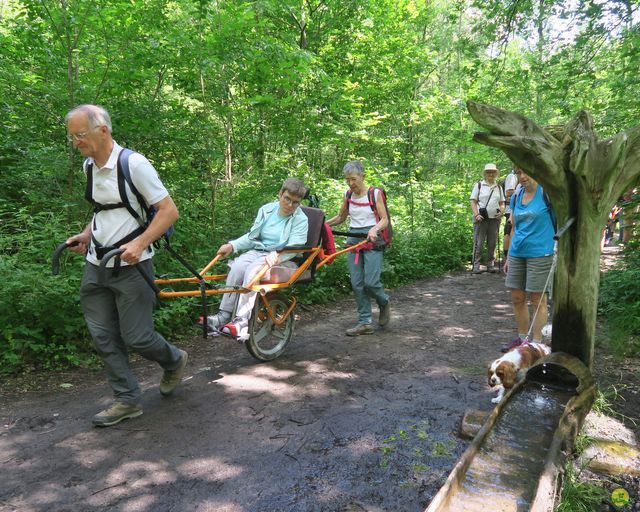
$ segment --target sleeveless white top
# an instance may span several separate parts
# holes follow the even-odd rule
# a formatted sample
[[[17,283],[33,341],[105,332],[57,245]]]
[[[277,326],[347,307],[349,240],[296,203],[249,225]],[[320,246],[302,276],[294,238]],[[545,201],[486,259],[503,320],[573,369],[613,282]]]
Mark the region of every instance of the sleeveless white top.
[[[350,228],[359,228],[372,227],[377,223],[375,215],[368,201],[368,189],[363,196],[357,196],[353,193],[350,200],[360,204],[354,204],[348,201],[348,208],[350,220]],[[373,206],[375,209],[379,194],[379,188],[374,188],[374,201],[376,202]]]

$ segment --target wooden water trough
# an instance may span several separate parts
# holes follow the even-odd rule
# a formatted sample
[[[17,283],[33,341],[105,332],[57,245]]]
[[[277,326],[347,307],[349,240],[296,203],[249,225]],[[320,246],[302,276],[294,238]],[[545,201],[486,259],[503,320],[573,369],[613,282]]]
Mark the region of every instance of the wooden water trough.
[[[428,507],[425,512],[547,512],[553,511],[558,501],[566,455],[571,452],[575,438],[595,398],[596,388],[588,368],[577,358],[561,353],[553,353],[532,366],[493,410]]]

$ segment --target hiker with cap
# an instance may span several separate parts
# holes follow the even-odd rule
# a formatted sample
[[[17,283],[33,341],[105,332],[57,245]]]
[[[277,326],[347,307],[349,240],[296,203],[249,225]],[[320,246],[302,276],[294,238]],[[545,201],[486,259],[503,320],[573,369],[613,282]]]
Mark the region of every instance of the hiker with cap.
[[[484,168],[484,179],[474,184],[470,197],[470,202],[473,215],[474,237],[472,274],[478,274],[482,272],[480,265],[485,241],[487,246],[487,271],[494,273],[498,271],[495,262],[495,252],[500,224],[505,208],[505,198],[503,188],[497,183],[498,169],[494,163],[487,163]]]

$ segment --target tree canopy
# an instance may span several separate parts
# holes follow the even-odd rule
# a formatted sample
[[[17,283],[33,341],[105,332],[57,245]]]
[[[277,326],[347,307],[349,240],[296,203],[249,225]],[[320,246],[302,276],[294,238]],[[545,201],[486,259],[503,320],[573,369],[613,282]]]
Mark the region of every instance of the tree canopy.
[[[388,189],[398,248],[389,256],[385,283],[392,285],[463,265],[471,250],[468,194],[486,161],[495,161],[504,174],[512,164],[501,152],[472,143],[475,124],[464,107],[469,98],[527,116],[540,126],[565,125],[579,110],[589,110],[595,129],[606,138],[637,124],[640,108],[638,1],[634,0],[581,1],[425,0],[53,0],[5,0],[0,3],[0,249],[0,271],[3,277],[0,350],[9,366],[25,360],[72,358],[74,344],[85,336],[76,298],[80,262],[69,257],[65,277],[51,281],[45,274],[52,248],[88,221],[79,156],[65,140],[64,115],[79,103],[100,103],[112,113],[115,140],[146,155],[153,162],[182,212],[175,245],[191,259],[208,258],[219,242],[246,229],[258,205],[273,197],[283,177],[297,175],[322,194],[322,207],[331,212],[338,208],[342,190],[341,167],[348,158],[363,158],[371,181]],[[329,289],[347,289],[346,270],[337,264],[324,273],[306,300],[332,296]],[[158,313],[160,324],[172,329],[191,314],[189,306],[174,303]]]

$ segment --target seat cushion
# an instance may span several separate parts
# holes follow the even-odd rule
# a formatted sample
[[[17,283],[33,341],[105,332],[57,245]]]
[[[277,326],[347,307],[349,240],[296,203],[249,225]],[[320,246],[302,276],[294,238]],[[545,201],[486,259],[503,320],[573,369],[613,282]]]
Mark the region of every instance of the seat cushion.
[[[286,262],[286,263],[272,267],[266,276],[261,279],[261,283],[268,284],[283,283],[289,281],[296,271],[298,267],[294,264],[290,262]],[[309,269],[306,269],[299,277],[297,281],[311,280],[311,273]]]

